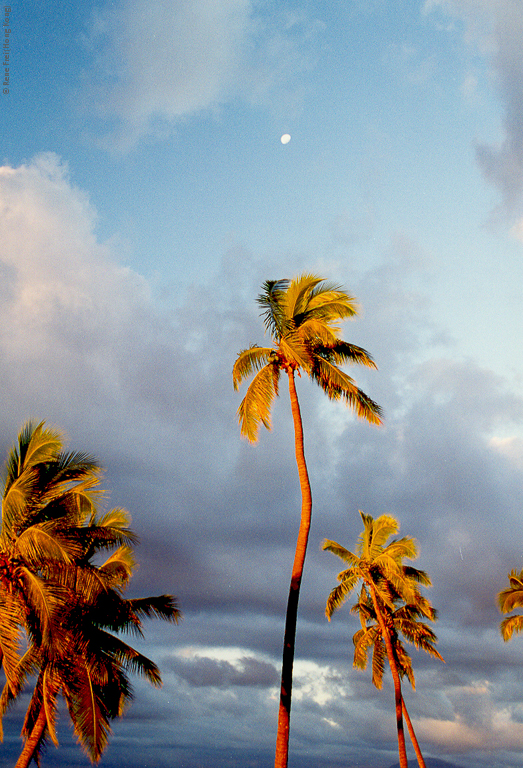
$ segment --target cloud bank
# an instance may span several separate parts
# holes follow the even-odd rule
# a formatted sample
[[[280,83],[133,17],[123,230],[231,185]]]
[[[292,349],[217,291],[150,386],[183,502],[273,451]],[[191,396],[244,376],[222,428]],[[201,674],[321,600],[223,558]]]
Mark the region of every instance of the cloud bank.
[[[166,683],[160,693],[138,685],[136,705],[116,729],[105,765],[142,765],[139,749],[146,749],[154,765],[264,766],[272,755],[284,613],[299,510],[291,421],[284,392],[274,408],[274,430],[253,447],[240,440],[235,413],[240,398],[232,391],[230,372],[238,349],[264,338],[254,299],[263,280],[315,268],[298,256],[273,264],[237,249],[225,254],[219,275],[191,289],[169,313],[158,311],[146,280],[125,266],[114,242],[100,242],[96,234],[96,212],[58,157],[46,154],[18,167],[0,168],[1,243],[0,366],[5,407],[2,412],[2,451],[6,450],[22,423],[31,416],[65,427],[73,448],[94,452],[106,466],[112,504],[128,507],[141,540],[136,594],[171,592],[179,597],[186,618],[180,627],[151,627],[143,649],[159,663]],[[328,275],[353,290],[365,307],[364,319],[346,325],[344,336],[373,352],[380,371],[353,371],[358,383],[383,406],[387,422],[382,430],[359,423],[341,405],[326,402],[305,379],[299,382],[315,507],[298,630],[292,750],[302,766],[361,764],[389,766],[395,759],[391,682],[380,692],[373,690],[368,676],[351,669],[351,638],[358,625],[344,609],[328,625],[324,616],[325,601],[341,565],[319,547],[324,536],[352,547],[360,531],[358,508],[374,516],[390,512],[399,518],[402,533],[417,537],[421,551],[419,566],[429,571],[434,583],[430,596],[441,615],[436,628],[445,665],[414,655],[418,692],[407,692],[409,708],[427,753],[479,766],[520,765],[522,711],[517,676],[523,653],[517,639],[505,646],[499,636],[495,595],[504,585],[509,569],[521,566],[523,461],[521,435],[522,399],[504,379],[468,360],[454,360],[444,332],[429,319],[419,271],[424,268],[417,244],[398,234],[379,267],[357,275],[341,264],[324,264]],[[10,735],[21,725],[14,709],[8,720]]]

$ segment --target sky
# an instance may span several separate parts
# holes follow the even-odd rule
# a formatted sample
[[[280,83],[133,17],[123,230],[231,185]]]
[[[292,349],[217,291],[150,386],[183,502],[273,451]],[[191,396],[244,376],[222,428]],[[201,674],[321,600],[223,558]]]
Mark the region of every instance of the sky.
[[[512,569],[523,569],[523,352],[521,348],[523,272],[523,11],[520,0],[161,0],[146,4],[131,0],[41,3],[16,1],[0,10],[4,33],[0,163],[0,451],[3,457],[28,418],[63,428],[70,449],[90,451],[104,466],[109,505],[128,508],[141,543],[130,595],[175,594],[185,617],[178,627],[150,622],[139,647],[159,664],[165,685],[158,691],[137,680],[135,702],[115,730],[101,766],[112,768],[267,768],[273,763],[284,616],[300,508],[289,401],[284,388],[274,407],[272,433],[264,430],[255,446],[240,438],[231,373],[237,352],[253,343],[267,343],[256,300],[262,282],[311,272],[341,285],[360,302],[359,316],[343,325],[342,338],[367,348],[379,370],[349,370],[359,384],[385,411],[381,429],[361,422],[304,378],[297,381],[315,507],[298,620],[289,768],[389,768],[397,759],[391,678],[376,692],[367,673],[352,668],[352,637],[360,625],[346,607],[327,622],[324,604],[342,563],[319,547],[326,537],[353,549],[362,527],[358,509],[373,516],[392,514],[420,547],[416,565],[430,573],[442,663],[413,651],[417,688],[404,694],[424,754],[463,768],[523,768],[523,637],[502,643],[496,597]],[[80,768],[90,763],[77,747],[64,713],[59,728],[60,748],[49,747],[44,765]],[[19,747],[24,700],[5,718],[1,761],[11,765]]]

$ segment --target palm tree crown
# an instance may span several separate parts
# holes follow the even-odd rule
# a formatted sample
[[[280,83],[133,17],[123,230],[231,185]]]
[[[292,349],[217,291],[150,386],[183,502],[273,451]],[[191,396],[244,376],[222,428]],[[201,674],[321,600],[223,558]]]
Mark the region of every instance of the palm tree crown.
[[[343,400],[356,411],[357,416],[375,424],[381,424],[380,407],[363,392],[339,366],[348,363],[376,367],[371,355],[360,347],[341,340],[339,322],[357,315],[356,301],[343,290],[315,275],[303,274],[293,280],[269,280],[264,283],[258,302],[263,311],[264,324],[272,339],[274,346],[264,347],[254,345],[240,352],[233,367],[233,383],[236,391],[244,378],[255,375],[238,410],[242,434],[252,442],[256,442],[260,423],[270,430],[271,424],[270,413],[273,400],[278,394],[278,387],[281,371],[304,371],[320,386],[330,399]]]

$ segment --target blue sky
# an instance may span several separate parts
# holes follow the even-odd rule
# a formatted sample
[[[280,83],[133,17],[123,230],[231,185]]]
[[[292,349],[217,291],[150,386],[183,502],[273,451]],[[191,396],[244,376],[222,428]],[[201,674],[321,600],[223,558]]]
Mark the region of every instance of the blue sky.
[[[258,2],[251,0],[160,0],[149,4],[121,2],[11,4],[9,93],[0,94],[2,129],[0,181],[0,300],[1,442],[4,453],[27,418],[44,419],[65,429],[72,447],[93,452],[105,466],[111,504],[129,508],[141,543],[134,594],[173,592],[181,602],[185,622],[175,629],[150,625],[144,647],[163,669],[164,687],[159,693],[137,683],[136,703],[116,729],[102,766],[200,768],[266,768],[273,759],[283,621],[299,506],[289,408],[284,394],[274,407],[274,429],[252,447],[239,437],[230,371],[238,350],[264,338],[255,300],[262,281],[311,271],[341,284],[361,301],[360,317],[344,326],[343,337],[371,351],[379,371],[352,371],[358,382],[385,410],[383,429],[360,424],[342,406],[328,402],[305,379],[299,382],[315,508],[298,632],[290,766],[388,768],[396,759],[391,681],[378,693],[367,675],[351,668],[351,639],[359,624],[345,611],[327,624],[323,606],[340,568],[319,546],[325,536],[352,547],[360,531],[358,508],[374,516],[391,512],[420,544],[420,564],[433,578],[432,600],[440,615],[436,629],[445,666],[414,655],[418,689],[407,700],[424,753],[466,768],[520,768],[523,764],[523,689],[519,682],[523,641],[502,644],[495,598],[511,568],[523,568],[523,355],[521,350],[523,263],[523,11],[518,0],[354,0]],[[64,716],[59,751],[49,748],[47,764],[88,765],[72,741]],[[3,752],[16,752],[23,708],[8,717]]]

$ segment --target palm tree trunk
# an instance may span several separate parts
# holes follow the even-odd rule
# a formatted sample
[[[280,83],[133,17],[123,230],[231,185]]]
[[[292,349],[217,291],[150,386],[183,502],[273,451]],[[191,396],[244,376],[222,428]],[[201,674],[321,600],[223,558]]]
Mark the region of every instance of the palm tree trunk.
[[[393,679],[395,695],[395,707],[397,727],[399,758],[400,768],[408,768],[403,720],[402,714],[403,702],[401,687],[401,681],[395,659],[390,635],[382,614],[377,598],[373,582],[370,579],[369,584],[372,599],[377,618],[380,626],[385,644],[390,667]]]
[[[294,652],[299,596],[311,522],[312,504],[312,495],[305,457],[302,419],[294,379],[294,371],[288,368],[289,389],[295,436],[295,449],[302,499],[300,525],[297,540],[287,607],[284,640],[279,712],[275,758],[275,768],[287,768],[288,760],[291,700]]]
[[[42,705],[40,712],[30,735],[27,739],[20,755],[16,763],[15,768],[27,768],[33,758],[34,753],[43,734],[46,724],[46,716],[45,709]]]
[[[419,767],[420,768],[426,768],[425,762],[416,736],[414,730],[413,726],[404,701],[402,696],[402,710],[403,714],[416,755]]]

